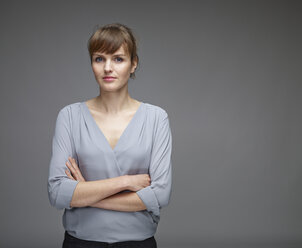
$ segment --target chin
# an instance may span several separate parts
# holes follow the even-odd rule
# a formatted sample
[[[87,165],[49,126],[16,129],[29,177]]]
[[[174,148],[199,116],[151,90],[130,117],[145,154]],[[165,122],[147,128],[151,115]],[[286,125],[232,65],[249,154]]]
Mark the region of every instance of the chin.
[[[114,82],[112,83],[113,82],[109,83],[103,82],[102,83],[98,83],[99,87],[103,90],[106,90],[111,91],[118,90],[122,88],[127,86],[127,83],[123,84],[119,84]]]
[[[101,90],[104,91],[112,91],[110,92],[119,90],[123,87],[122,86],[112,85],[99,85]]]

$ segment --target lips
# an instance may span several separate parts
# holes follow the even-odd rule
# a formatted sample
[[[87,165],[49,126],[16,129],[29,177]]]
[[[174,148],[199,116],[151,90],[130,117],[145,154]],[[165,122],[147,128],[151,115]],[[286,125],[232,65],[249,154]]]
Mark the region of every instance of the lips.
[[[116,78],[115,77],[105,76],[107,77],[103,77],[103,80],[106,82],[111,82],[115,81]]]
[[[115,77],[107,76],[105,77],[102,78],[104,79],[115,79]]]

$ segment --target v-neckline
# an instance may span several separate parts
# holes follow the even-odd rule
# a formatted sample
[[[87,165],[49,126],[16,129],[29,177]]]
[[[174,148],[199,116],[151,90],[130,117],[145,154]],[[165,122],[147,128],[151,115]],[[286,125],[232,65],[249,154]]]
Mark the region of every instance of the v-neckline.
[[[85,110],[86,110],[87,115],[91,121],[92,124],[96,130],[97,134],[98,132],[104,140],[107,145],[108,148],[114,153],[121,142],[121,141],[125,135],[125,134],[130,127],[133,123],[137,117],[137,116],[142,108],[142,107],[144,103],[142,101],[136,111],[129,122],[128,123],[116,143],[114,147],[112,148],[108,140],[101,129],[98,125],[90,110],[85,100],[82,104],[83,105]]]

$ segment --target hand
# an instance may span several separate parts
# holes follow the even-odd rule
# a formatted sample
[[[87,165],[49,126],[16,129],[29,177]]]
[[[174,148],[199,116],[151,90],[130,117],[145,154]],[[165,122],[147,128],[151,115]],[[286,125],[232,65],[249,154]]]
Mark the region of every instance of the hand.
[[[151,180],[149,174],[137,174],[135,175],[127,175],[128,185],[128,190],[133,191],[139,191],[141,189],[146,187],[150,185]]]
[[[86,181],[82,175],[80,170],[74,158],[68,157],[69,162],[68,160],[66,163],[67,166],[71,172],[71,173],[67,170],[65,170],[65,172],[70,179],[82,182],[84,182]]]

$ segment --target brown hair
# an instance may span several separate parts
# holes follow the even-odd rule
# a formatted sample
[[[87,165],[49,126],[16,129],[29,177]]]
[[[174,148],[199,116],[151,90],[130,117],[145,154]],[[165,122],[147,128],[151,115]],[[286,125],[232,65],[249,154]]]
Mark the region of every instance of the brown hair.
[[[87,44],[90,57],[90,61],[92,64],[92,57],[94,52],[104,52],[109,54],[113,54],[116,51],[123,45],[125,50],[131,58],[131,64],[133,64],[134,60],[137,60],[137,64],[138,66],[139,59],[137,53],[137,41],[133,34],[131,29],[125,25],[118,23],[114,23],[112,24],[108,24],[101,27],[97,26],[97,30],[93,33],[89,39]],[[135,79],[135,72],[130,74],[130,78]]]

